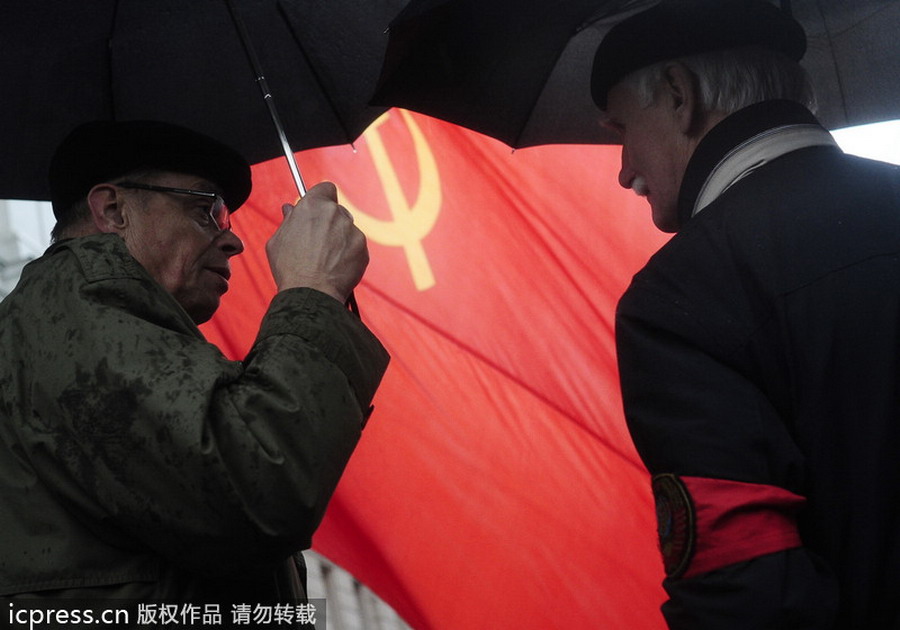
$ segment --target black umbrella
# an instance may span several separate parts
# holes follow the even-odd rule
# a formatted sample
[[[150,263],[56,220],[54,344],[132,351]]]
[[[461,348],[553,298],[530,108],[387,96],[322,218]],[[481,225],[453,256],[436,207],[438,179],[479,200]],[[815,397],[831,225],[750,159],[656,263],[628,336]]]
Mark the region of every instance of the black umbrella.
[[[226,0],[4,0],[0,31],[0,82],[4,94],[0,100],[0,198],[49,200],[46,178],[49,159],[60,139],[77,124],[91,120],[157,119],[184,125],[220,139],[241,151],[252,164],[278,156],[284,151],[263,98]],[[353,142],[384,109],[369,105],[386,43],[385,28],[404,0],[230,0],[252,43],[281,115],[286,140],[293,150]]]
[[[590,72],[595,51],[605,33],[622,19],[657,4],[657,0],[412,0],[390,25],[390,37],[381,79],[372,102],[381,105],[398,106],[453,122],[499,139],[514,148],[553,143],[607,143],[616,141],[598,125],[597,109],[590,96]],[[829,129],[900,117],[900,2],[893,0],[772,0],[800,20],[808,33],[808,51],[803,62],[811,76],[819,98],[819,117]]]

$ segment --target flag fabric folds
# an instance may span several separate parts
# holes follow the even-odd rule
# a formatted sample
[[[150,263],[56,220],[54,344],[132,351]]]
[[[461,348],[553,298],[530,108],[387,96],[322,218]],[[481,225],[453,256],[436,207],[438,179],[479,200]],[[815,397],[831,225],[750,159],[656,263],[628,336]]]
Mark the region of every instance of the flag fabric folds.
[[[305,151],[296,155],[307,183],[330,179],[370,241],[371,267],[356,293],[364,321],[379,336],[393,357],[363,437],[314,540],[314,548],[354,574],[418,629],[498,628],[661,629],[662,565],[656,546],[655,517],[648,479],[625,429],[618,389],[613,332],[614,306],[633,275],[665,239],[652,228],[646,203],[617,187],[618,146],[546,146],[513,152],[501,143],[462,128],[400,110],[391,110],[374,123],[355,145]],[[254,166],[254,193],[233,221],[248,250],[236,261],[231,291],[203,333],[233,358],[243,358],[274,289],[263,247],[281,217],[281,204],[295,200],[289,175],[281,160]]]

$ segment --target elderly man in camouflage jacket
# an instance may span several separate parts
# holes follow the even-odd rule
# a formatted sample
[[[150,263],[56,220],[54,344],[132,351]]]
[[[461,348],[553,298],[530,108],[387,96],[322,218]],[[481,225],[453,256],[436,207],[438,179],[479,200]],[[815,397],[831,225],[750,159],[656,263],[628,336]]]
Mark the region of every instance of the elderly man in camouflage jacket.
[[[306,548],[357,441],[388,359],[379,341],[342,305],[369,262],[364,238],[328,183],[313,188],[297,205],[284,207],[284,221],[266,246],[279,291],[269,307],[251,351],[244,362],[228,361],[195,327],[212,316],[229,284],[229,259],[244,249],[228,217],[250,194],[250,169],[244,159],[226,146],[191,131],[158,122],[92,123],[75,130],[58,149],[51,168],[55,242],[43,257],[27,266],[19,284],[0,309],[0,596],[244,603],[290,601],[304,597],[302,568],[294,552]]]

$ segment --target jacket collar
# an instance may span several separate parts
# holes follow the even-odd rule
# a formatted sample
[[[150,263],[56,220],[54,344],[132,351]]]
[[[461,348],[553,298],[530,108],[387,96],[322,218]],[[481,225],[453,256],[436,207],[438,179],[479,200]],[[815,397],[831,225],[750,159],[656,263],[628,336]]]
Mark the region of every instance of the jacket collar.
[[[713,127],[699,143],[688,163],[681,186],[678,204],[679,225],[683,227],[689,219],[733,183],[764,163],[788,152],[809,146],[835,144],[832,137],[806,108],[794,102],[779,100],[754,104],[732,114]]]

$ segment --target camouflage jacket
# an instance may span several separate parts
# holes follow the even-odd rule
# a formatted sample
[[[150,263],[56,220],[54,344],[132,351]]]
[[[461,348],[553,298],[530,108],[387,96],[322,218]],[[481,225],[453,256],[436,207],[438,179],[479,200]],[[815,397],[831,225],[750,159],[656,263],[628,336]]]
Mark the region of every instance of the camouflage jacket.
[[[279,293],[272,301],[250,353],[243,362],[229,361],[204,338],[185,312],[129,254],[119,236],[103,235],[62,241],[26,267],[17,287],[0,307],[0,597],[32,593],[57,597],[106,597],[187,601],[220,600],[273,601],[296,593],[297,577],[289,560],[292,553],[307,546],[359,437],[369,405],[389,359],[378,340],[335,300],[310,289],[293,289]]]

